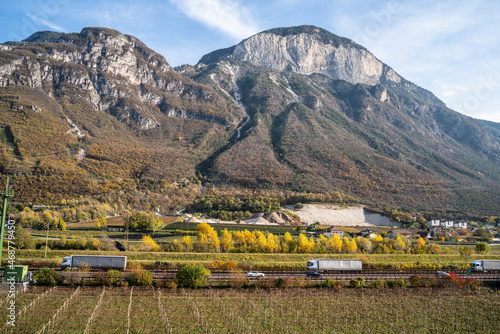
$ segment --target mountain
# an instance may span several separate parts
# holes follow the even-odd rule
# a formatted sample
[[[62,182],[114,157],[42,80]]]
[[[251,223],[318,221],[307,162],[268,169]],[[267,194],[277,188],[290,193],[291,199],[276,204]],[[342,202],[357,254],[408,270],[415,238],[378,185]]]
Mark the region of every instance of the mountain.
[[[312,192],[354,195],[364,203],[377,206],[389,205],[422,210],[439,210],[480,215],[497,215],[500,198],[500,151],[499,124],[478,121],[451,110],[430,92],[406,80],[360,45],[317,27],[303,26],[273,29],[254,35],[234,46],[204,55],[196,66],[186,65],[173,69],[164,58],[135,38],[107,28],[85,28],[79,33],[37,32],[24,41],[0,44],[0,110],[3,139],[0,172],[12,176],[22,202],[54,202],[66,197],[92,196],[122,207],[170,207],[190,202],[205,190],[196,183],[211,184],[221,188],[264,189],[269,193]]]

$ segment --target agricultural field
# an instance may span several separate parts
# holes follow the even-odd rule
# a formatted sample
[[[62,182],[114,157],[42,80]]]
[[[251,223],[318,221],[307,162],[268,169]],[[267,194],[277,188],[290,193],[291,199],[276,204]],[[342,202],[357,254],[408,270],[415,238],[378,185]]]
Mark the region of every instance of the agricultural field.
[[[500,293],[484,289],[473,291],[462,289],[330,289],[258,289],[250,290],[234,289],[172,290],[149,287],[94,288],[90,287],[71,288],[67,287],[36,287],[16,296],[16,328],[5,325],[7,319],[6,294],[0,295],[0,332],[5,333],[207,333],[431,333],[497,333],[500,320]]]

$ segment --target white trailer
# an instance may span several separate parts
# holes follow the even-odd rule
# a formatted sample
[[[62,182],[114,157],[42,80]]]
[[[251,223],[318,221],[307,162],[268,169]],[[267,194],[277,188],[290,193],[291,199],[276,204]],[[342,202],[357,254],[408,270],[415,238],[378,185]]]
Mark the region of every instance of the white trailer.
[[[362,271],[362,260],[349,260],[327,259],[315,259],[307,261],[307,272],[309,273],[331,271]]]
[[[476,260],[470,263],[471,272],[472,271],[479,271],[483,272],[495,270],[500,270],[500,260]]]
[[[72,255],[64,258],[61,264],[61,269],[70,268],[78,268],[82,266],[87,265],[91,268],[114,269],[126,269],[127,256],[105,256],[83,255]]]

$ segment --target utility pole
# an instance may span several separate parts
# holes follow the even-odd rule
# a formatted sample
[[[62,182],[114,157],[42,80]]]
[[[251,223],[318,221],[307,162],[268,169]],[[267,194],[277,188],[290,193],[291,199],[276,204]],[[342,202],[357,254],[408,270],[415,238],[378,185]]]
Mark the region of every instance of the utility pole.
[[[47,222],[47,229],[46,240],[45,253],[44,257],[48,256],[47,255],[47,252],[48,238],[50,224],[51,223]]]
[[[9,177],[7,177],[6,187],[5,191],[1,191],[0,194],[3,198],[3,206],[1,223],[0,232],[0,265],[1,263],[2,252],[3,246],[3,239],[5,220],[6,216],[7,202],[7,198],[9,197],[13,197],[14,193],[13,190],[9,190]]]

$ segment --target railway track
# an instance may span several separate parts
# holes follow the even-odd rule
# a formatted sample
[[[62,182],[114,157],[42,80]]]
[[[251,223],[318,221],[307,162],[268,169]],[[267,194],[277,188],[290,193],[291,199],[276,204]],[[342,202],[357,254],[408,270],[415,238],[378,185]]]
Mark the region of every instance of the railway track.
[[[372,282],[378,280],[394,280],[402,278],[408,279],[416,274],[421,278],[436,278],[445,279],[448,277],[439,277],[435,276],[436,270],[424,269],[407,269],[403,270],[387,269],[366,269],[359,271],[351,272],[347,271],[343,272],[335,272],[323,273],[321,277],[307,277],[305,269],[286,269],[282,270],[272,269],[262,269],[261,272],[268,278],[274,279],[287,277],[294,278],[308,279],[312,281],[322,281],[326,279],[333,279],[339,281],[346,281],[360,277],[364,277],[366,282]],[[211,270],[211,275],[208,279],[209,282],[228,282],[240,279],[246,279],[245,271],[238,271],[216,270]],[[484,273],[472,273],[469,275],[464,271],[451,271],[461,278],[473,278],[479,281],[500,281],[500,271]],[[155,269],[150,271],[153,273],[153,280],[157,281],[174,279],[178,271],[177,269]],[[106,272],[103,270],[92,270],[82,274],[84,279],[94,280],[98,273]],[[58,272],[64,276],[71,275],[68,271],[63,270],[59,268],[53,268]],[[36,268],[30,268],[31,272],[36,271]],[[124,273],[130,273],[132,270],[125,270]],[[248,280],[255,280],[259,278],[248,278]]]

